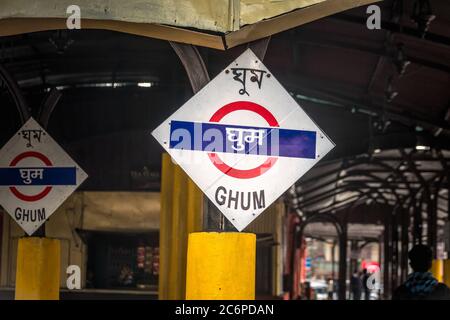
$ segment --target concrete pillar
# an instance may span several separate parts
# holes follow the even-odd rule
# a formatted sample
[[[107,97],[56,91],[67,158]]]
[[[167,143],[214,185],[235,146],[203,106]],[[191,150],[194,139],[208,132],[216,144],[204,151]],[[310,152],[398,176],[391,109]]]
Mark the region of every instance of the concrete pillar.
[[[443,260],[443,266],[444,271],[443,274],[443,281],[446,285],[450,287],[450,259],[445,259],[447,260]]]
[[[444,269],[443,266],[443,260],[437,259],[433,259],[432,264],[431,271],[433,275],[439,282],[443,282]]]
[[[255,299],[255,279],[256,257],[256,235],[248,233],[226,232],[221,233],[215,232],[199,232],[189,234],[187,261],[186,292],[186,300],[251,300]]]
[[[32,237],[28,237],[19,239],[17,257],[16,281],[15,296],[15,300],[59,300],[60,272],[60,241],[55,239]]]
[[[179,300],[185,298],[187,241],[189,233],[202,230],[202,210],[203,196],[200,190],[181,168],[173,163],[169,155],[164,152],[162,160],[161,210],[160,215],[160,257],[159,290],[159,299],[164,300]]]
[[[400,264],[400,281],[402,284],[406,280],[408,273],[408,260],[409,238],[410,213],[411,208],[407,207],[406,209],[401,208],[401,216],[402,220],[401,231],[401,241]]]
[[[390,216],[388,214],[385,218],[384,226],[383,243],[383,266],[384,270],[383,275],[383,293],[384,299],[390,299],[391,295],[391,280],[390,276],[391,274],[390,270],[391,252],[391,225],[389,221]]]

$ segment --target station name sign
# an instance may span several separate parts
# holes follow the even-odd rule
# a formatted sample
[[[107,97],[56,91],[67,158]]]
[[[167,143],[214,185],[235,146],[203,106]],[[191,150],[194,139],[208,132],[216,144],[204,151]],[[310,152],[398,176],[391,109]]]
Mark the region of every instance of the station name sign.
[[[249,48],[244,53],[158,127],[152,133],[176,163],[180,165],[206,195],[238,230],[242,230],[280,196],[334,147],[333,143],[288,93]]]
[[[76,189],[88,176],[32,117],[31,117],[0,151],[0,204],[24,230],[29,235],[33,234]]]

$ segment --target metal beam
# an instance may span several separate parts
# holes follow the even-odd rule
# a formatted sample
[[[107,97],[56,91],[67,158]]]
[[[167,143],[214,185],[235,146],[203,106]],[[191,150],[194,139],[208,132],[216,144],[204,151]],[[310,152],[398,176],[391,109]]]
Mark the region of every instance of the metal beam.
[[[347,182],[351,185],[357,185],[360,183],[381,183],[381,186],[377,188],[390,189],[394,195],[394,196],[398,197],[394,191],[400,188],[394,187],[392,185],[393,182],[389,182],[384,179],[375,176],[371,174],[369,169],[365,172],[361,172],[349,171],[345,176],[341,176],[333,180],[314,187],[302,192],[298,193],[297,196],[299,198],[304,197],[316,191],[328,186],[333,185],[341,181],[343,182]],[[355,176],[366,177],[373,180],[355,180],[347,181],[346,179],[350,178]],[[373,188],[374,187],[366,186],[369,188]],[[405,188],[406,190],[410,190],[409,188]],[[403,182],[397,182],[400,183],[405,183]],[[338,186],[335,190],[339,188]],[[307,199],[307,201],[311,199]]]
[[[44,100],[39,113],[38,120],[39,122],[43,128],[47,128],[48,126],[50,117],[56,106],[62,96],[61,92],[56,89],[57,88],[52,88]]]
[[[343,187],[339,187],[321,194],[315,196],[305,201],[306,203],[310,203],[312,199],[322,199],[320,200],[326,199],[327,195],[324,199],[323,195],[332,192],[335,192],[331,194],[334,196],[337,195],[341,193],[341,191],[337,192],[335,191],[338,190],[343,190],[343,192],[348,191],[346,190],[355,191],[349,188],[351,186],[345,186]],[[394,189],[390,184],[386,184],[384,180],[380,178],[367,173],[365,175],[386,186],[385,188],[390,189],[392,194],[396,197],[398,202],[401,203],[401,200],[399,196],[395,191],[395,187]],[[398,168],[396,169],[386,165],[386,166],[392,170],[390,177],[394,175],[398,175]],[[399,175],[408,187],[409,189],[409,183],[401,174]],[[377,190],[378,188],[367,187],[371,189],[371,193]],[[337,181],[341,179],[346,177],[339,177],[335,180]],[[303,204],[302,208],[303,208],[307,207],[306,206],[303,202]],[[302,193],[297,196],[302,197]],[[331,184],[334,184],[335,181],[332,181]],[[380,166],[382,164],[376,163]],[[316,203],[317,201],[312,202]]]
[[[332,223],[335,227],[338,235],[339,243],[339,287],[338,296],[339,300],[346,300],[346,268],[347,246],[347,225],[340,221],[336,215],[325,213],[315,213],[311,215],[301,224],[297,234],[295,234],[295,241],[296,245],[295,248],[299,248],[303,238],[304,230],[308,224],[315,222],[328,222]],[[295,261],[291,261],[291,270],[295,270],[294,262]]]
[[[384,299],[390,299],[390,289],[391,284],[390,279],[390,271],[391,249],[391,231],[390,216],[386,215],[384,225],[384,242],[383,240],[384,248],[383,261],[384,271],[383,275],[384,281],[383,291]]]
[[[318,212],[323,213],[329,212],[335,210],[341,210],[345,208],[354,206],[359,201],[365,198],[366,197],[370,197],[370,195],[375,192],[374,191],[364,192],[358,190],[354,190],[360,194],[352,196],[346,199],[332,204],[328,206],[318,210]],[[385,204],[386,203],[387,203],[385,198],[384,197],[380,198],[383,199]],[[378,202],[378,199],[374,199],[372,196],[371,198],[377,202]]]
[[[338,287],[338,296],[339,300],[346,300],[347,282],[347,247],[348,235],[347,220],[342,222],[342,231],[339,242],[339,267],[338,274],[339,272]]]
[[[21,123],[23,124],[29,119],[31,115],[28,106],[24,97],[17,83],[13,78],[11,74],[5,69],[3,65],[0,64],[0,78],[5,84],[8,90],[12,97],[20,117]]]

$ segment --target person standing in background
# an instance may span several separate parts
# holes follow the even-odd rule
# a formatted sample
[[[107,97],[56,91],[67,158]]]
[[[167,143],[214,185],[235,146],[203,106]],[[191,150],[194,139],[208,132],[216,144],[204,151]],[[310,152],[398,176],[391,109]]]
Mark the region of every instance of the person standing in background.
[[[334,281],[331,277],[330,279],[329,277],[327,286],[328,296],[328,300],[333,300],[334,292]]]
[[[370,275],[368,272],[366,268],[364,269],[363,270],[362,280],[362,284],[364,291],[364,299],[366,300],[370,300],[370,294],[371,292],[368,285],[368,282]]]
[[[350,284],[352,295],[352,299],[355,300],[361,300],[362,284],[361,278],[357,270],[354,270],[354,271],[351,278]]]
[[[433,254],[430,247],[423,245],[416,245],[408,252],[408,257],[410,261],[410,265],[413,271],[407,278],[404,284],[401,285],[394,291],[392,299],[395,300],[450,300],[450,290],[444,283],[440,283],[429,271],[432,265]]]

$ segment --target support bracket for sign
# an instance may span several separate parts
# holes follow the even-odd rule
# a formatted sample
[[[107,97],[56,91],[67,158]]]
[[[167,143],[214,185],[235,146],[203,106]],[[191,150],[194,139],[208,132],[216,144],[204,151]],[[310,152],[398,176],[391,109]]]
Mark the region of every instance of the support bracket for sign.
[[[5,83],[7,88],[11,95],[18,111],[20,116],[21,122],[23,125],[30,117],[30,112],[28,106],[24,97],[18,85],[9,72],[5,69],[3,65],[0,64],[0,79]]]
[[[263,61],[265,57],[267,50],[271,37],[269,36],[270,37],[263,38],[252,42],[248,44],[248,48],[250,48],[261,61]]]
[[[170,44],[179,58],[187,74],[194,94],[201,90],[210,80],[207,68],[196,46],[193,45],[169,41]],[[205,230],[216,229],[223,230],[221,221],[223,221],[223,216],[211,202],[207,197],[203,197],[203,229]]]
[[[38,121],[44,129],[48,130],[47,129],[50,117],[57,104],[62,96],[61,92],[57,89],[56,88],[52,88],[43,101],[43,102],[40,109],[38,117]]]
[[[209,74],[208,74],[206,66],[198,50],[195,46],[187,44],[180,43],[169,41],[170,44],[181,61],[185,69],[189,79],[192,88],[194,93],[195,94],[203,88],[210,80]]]
[[[186,71],[194,94],[201,90],[210,80],[207,68],[196,46],[174,42],[169,42],[181,61]],[[231,223],[226,220],[223,215],[212,203],[208,198],[204,197],[203,210],[203,229],[206,231],[211,230],[219,230],[223,231],[228,230],[235,230]]]

